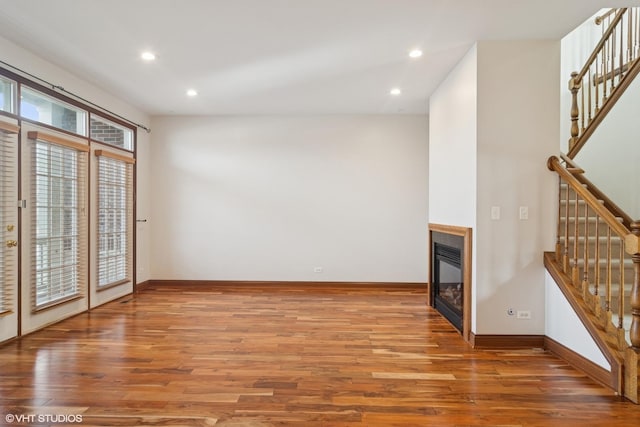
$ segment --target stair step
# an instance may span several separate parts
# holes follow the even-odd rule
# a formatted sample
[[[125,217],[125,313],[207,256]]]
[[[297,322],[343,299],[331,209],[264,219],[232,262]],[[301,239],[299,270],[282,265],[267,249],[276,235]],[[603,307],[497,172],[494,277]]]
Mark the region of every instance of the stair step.
[[[591,235],[586,237],[581,235],[577,237],[578,244],[584,244],[586,239],[590,244],[595,244],[597,239],[601,245],[606,245],[608,241],[611,241],[611,244],[618,246],[623,243],[623,239],[613,236],[609,239],[606,235],[599,236]],[[576,236],[570,236],[568,240],[573,244],[576,240]]]
[[[623,263],[625,270],[629,269],[633,270],[633,260],[629,258],[624,258]],[[597,263],[601,269],[607,267],[607,262],[606,258],[600,258]],[[582,256],[577,259],[577,264],[580,268],[584,267],[585,260]],[[612,269],[619,269],[620,263],[616,260],[612,260],[611,265]],[[589,266],[592,267],[596,264],[596,259],[589,257],[588,262]]]
[[[560,185],[560,189],[563,190],[565,195],[566,193],[567,188],[571,193],[571,194],[575,195],[576,192],[575,191],[572,186],[571,186],[567,183],[564,180]],[[587,189],[590,187],[586,184],[582,183],[581,186],[586,189]]]
[[[586,203],[587,202],[583,199],[578,199],[577,201],[578,205],[585,205]],[[570,206],[575,206],[576,202],[576,200],[574,199],[570,199],[568,202]],[[560,200],[560,201],[563,206],[567,204],[567,202],[566,198],[564,198]],[[602,200],[598,199],[598,202],[604,205],[604,200]]]
[[[601,223],[606,224],[606,221],[601,217],[593,215],[589,215],[588,219],[590,223],[594,223],[597,221]],[[583,216],[579,216],[578,219],[578,223],[584,223],[587,217]],[[561,216],[560,221],[563,225],[566,220],[566,216]],[[575,222],[575,217],[571,216],[570,215],[569,220],[570,224]],[[625,220],[621,217],[616,217],[616,220],[621,223]]]
[[[624,284],[624,289],[625,297],[630,297],[632,287],[632,283]],[[604,298],[604,291],[605,285],[601,283],[598,288],[598,296]],[[619,287],[616,283],[612,283],[612,293],[615,298],[618,293]],[[591,283],[589,285],[589,289],[592,294],[596,293],[595,292],[595,284]]]

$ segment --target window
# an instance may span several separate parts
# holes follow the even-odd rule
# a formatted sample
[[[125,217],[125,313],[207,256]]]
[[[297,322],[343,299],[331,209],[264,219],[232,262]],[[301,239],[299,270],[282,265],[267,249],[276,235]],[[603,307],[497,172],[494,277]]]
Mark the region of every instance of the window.
[[[132,183],[133,169],[133,159],[103,150],[96,150],[97,164],[98,236],[98,260],[97,265],[98,289],[130,281],[132,272],[132,223],[133,187]]]
[[[92,114],[90,121],[90,135],[91,139],[110,145],[128,150],[133,152],[133,132],[131,129],[121,126],[101,117]]]
[[[33,191],[35,204],[31,216],[33,239],[32,271],[35,282],[34,291],[34,303],[36,310],[80,295],[85,283],[86,260],[83,255],[87,246],[87,222],[85,206],[86,152],[89,147],[70,141],[66,142],[56,137],[48,137],[38,132],[29,132],[29,139],[33,139],[32,154],[32,163]]]
[[[0,111],[11,113],[15,113],[16,86],[16,82],[15,82],[4,77],[0,76]]]
[[[42,123],[80,135],[86,136],[87,120],[87,112],[41,93],[22,85],[21,88],[20,111],[20,115],[24,118]]]
[[[17,223],[16,192],[17,187],[15,170],[16,166],[16,155],[18,127],[0,121],[0,225],[3,229],[0,234],[3,238],[0,247],[0,314],[11,310],[13,305],[14,289],[17,280],[16,273],[17,247],[8,247],[5,243],[16,238],[15,225]]]

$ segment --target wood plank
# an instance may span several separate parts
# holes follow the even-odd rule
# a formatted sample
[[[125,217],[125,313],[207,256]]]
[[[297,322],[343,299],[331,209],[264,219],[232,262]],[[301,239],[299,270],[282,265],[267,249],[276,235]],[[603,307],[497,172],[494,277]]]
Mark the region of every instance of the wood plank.
[[[227,286],[173,286],[149,284],[144,291],[107,304],[0,347],[0,407],[4,414],[82,414],[83,425],[122,426],[162,425],[217,426],[331,426],[570,425],[626,426],[638,419],[638,406],[626,402],[561,359],[541,349],[476,350],[469,346],[451,325],[425,303],[426,290],[417,288],[398,291],[377,286],[355,288],[257,285],[235,288]]]

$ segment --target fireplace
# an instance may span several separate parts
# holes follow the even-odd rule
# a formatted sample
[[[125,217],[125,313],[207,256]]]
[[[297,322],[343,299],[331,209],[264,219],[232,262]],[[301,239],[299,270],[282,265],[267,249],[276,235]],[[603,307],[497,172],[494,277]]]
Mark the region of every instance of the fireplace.
[[[430,254],[431,275],[430,280],[430,304],[452,324],[467,339],[470,327],[469,319],[470,303],[470,266],[465,264],[465,260],[469,264],[470,240],[470,230],[457,227],[430,224],[431,249]]]

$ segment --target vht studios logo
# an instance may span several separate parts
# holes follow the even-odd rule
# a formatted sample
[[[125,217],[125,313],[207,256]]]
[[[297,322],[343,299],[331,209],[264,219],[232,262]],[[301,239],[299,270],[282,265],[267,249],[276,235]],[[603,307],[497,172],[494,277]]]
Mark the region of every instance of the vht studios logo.
[[[17,424],[50,423],[82,423],[82,415],[52,414],[8,414],[4,417],[6,422],[12,424]]]

